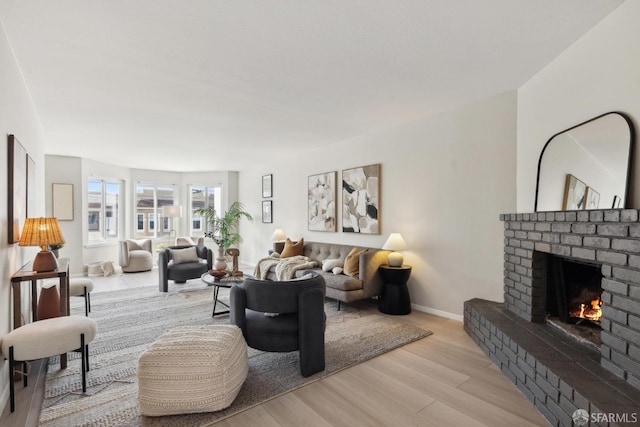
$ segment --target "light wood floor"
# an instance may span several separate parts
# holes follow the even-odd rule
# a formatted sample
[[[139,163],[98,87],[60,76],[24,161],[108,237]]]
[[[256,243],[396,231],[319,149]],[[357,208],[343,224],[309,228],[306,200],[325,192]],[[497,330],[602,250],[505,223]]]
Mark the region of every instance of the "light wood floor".
[[[429,314],[414,311],[410,315],[393,317],[433,331],[433,335],[305,386],[219,422],[215,426],[232,427],[258,426],[265,427],[290,426],[491,426],[548,426],[547,421],[464,332],[462,323]],[[8,404],[0,421],[1,426],[36,426],[43,393],[42,380],[37,381],[38,369],[30,375],[30,386],[26,389],[16,382],[18,394],[16,413],[9,414]],[[147,273],[130,274],[94,279],[95,292],[114,290],[157,282],[157,270]]]

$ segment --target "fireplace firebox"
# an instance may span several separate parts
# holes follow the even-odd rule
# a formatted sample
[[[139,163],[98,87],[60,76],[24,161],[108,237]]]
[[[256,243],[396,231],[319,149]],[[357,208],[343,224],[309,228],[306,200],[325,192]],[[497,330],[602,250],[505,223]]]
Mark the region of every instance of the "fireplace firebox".
[[[548,254],[545,259],[548,265],[546,309],[548,322],[574,337],[581,343],[593,345],[599,349],[601,342],[600,336],[602,313],[602,281],[601,264],[592,263],[580,260]]]

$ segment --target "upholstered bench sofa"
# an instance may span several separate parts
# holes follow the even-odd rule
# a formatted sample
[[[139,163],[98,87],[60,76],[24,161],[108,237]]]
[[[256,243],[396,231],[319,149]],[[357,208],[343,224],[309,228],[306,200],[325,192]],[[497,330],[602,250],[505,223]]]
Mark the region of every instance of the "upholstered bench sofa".
[[[303,255],[316,262],[318,267],[312,269],[324,277],[326,285],[326,297],[338,300],[338,310],[341,302],[347,303],[380,295],[383,285],[383,281],[378,269],[381,264],[386,264],[389,251],[372,248],[356,247],[364,250],[359,253],[359,260],[358,273],[352,276],[345,274],[335,274],[331,271],[323,271],[322,266],[324,261],[328,259],[340,259],[343,263],[350,252],[354,249],[354,245],[346,245],[305,241],[303,247]],[[276,280],[274,272],[269,272],[266,278],[270,280]],[[305,270],[296,271],[297,276],[305,275]]]

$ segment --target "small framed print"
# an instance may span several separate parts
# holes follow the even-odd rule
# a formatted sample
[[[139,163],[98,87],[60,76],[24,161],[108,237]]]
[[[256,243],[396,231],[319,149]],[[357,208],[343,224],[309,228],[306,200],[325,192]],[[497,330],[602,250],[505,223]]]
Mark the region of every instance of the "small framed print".
[[[262,178],[262,197],[265,198],[272,197],[272,189],[273,191],[272,182],[272,174],[267,174],[269,175],[264,175]]]
[[[57,218],[60,221],[72,221],[74,218],[74,214],[73,210],[74,206],[73,201],[73,184],[53,183],[52,186],[52,204],[53,202],[52,210],[53,216]],[[96,225],[97,223],[97,217],[96,219]]]
[[[272,223],[272,201],[270,200],[266,200],[262,202],[262,222],[265,223]]]

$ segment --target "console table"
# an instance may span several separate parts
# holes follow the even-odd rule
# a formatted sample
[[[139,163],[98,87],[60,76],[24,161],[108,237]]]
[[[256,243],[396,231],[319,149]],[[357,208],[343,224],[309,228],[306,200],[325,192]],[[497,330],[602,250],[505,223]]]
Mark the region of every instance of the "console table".
[[[394,267],[384,264],[378,267],[385,283],[381,294],[378,298],[378,307],[381,312],[394,315],[403,315],[411,313],[411,304],[408,289],[406,284],[411,274],[411,267],[407,265],[403,265],[399,267]]]
[[[68,316],[70,312],[69,285],[69,259],[63,258],[58,260],[58,269],[48,272],[36,272],[32,270],[32,262],[28,263],[11,276],[11,282],[13,294],[13,330],[22,326],[22,303],[21,282],[31,281],[31,301],[32,321],[36,321],[37,301],[38,303],[37,281],[42,279],[59,278],[60,287],[60,316]],[[61,368],[66,368],[67,364],[67,354],[61,355]]]

